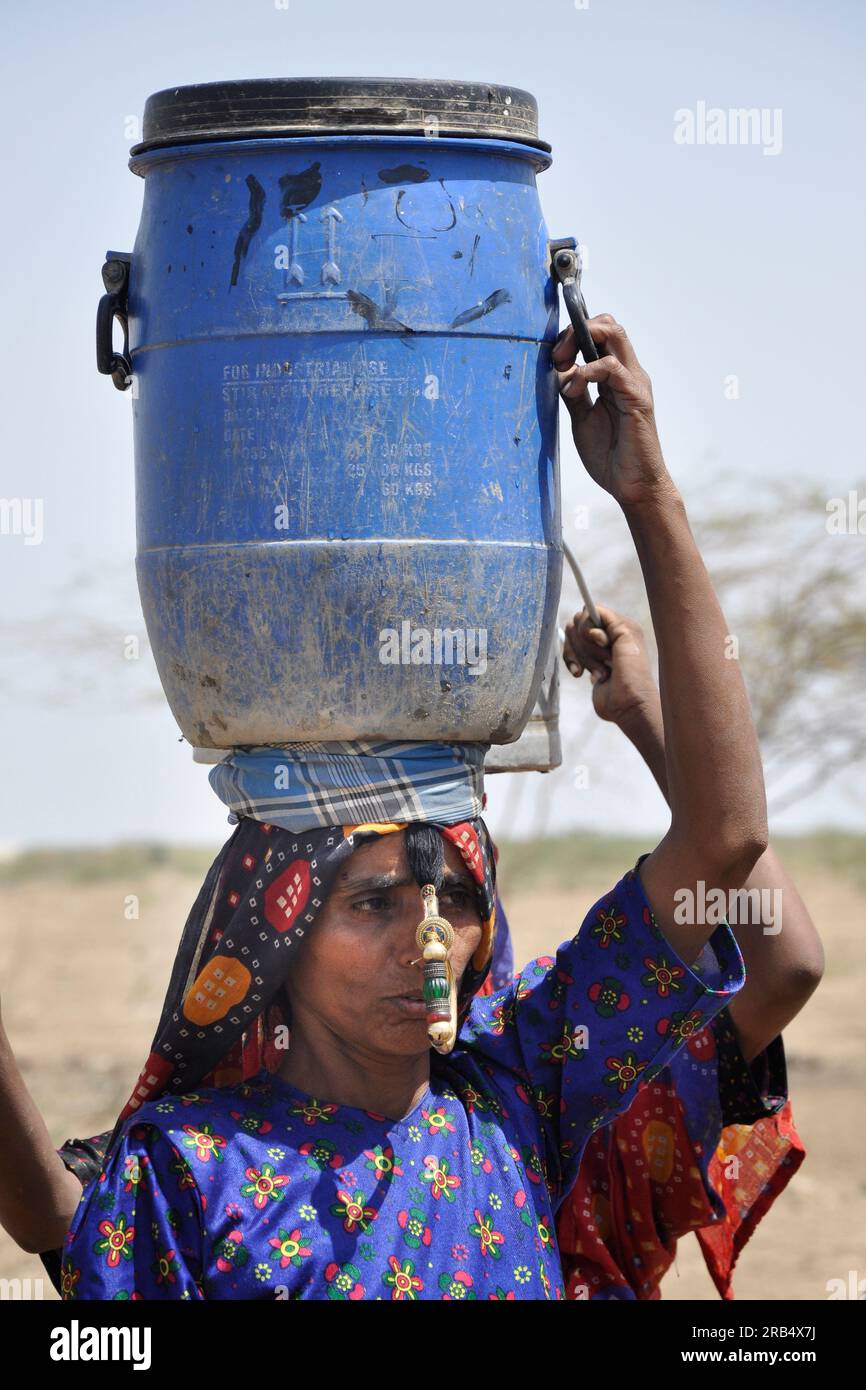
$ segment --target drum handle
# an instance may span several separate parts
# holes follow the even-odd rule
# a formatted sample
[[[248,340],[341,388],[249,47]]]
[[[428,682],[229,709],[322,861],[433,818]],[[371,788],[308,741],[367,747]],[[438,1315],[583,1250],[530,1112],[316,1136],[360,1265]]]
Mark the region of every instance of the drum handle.
[[[131,382],[131,368],[128,337],[128,283],[131,260],[131,253],[116,253],[109,251],[102,269],[102,278],[107,293],[99,300],[96,322],[96,348],[97,370],[102,374],[111,376],[116,388],[122,391],[129,389]],[[123,353],[115,353],[113,345],[113,327],[115,318],[120,322],[123,332]]]

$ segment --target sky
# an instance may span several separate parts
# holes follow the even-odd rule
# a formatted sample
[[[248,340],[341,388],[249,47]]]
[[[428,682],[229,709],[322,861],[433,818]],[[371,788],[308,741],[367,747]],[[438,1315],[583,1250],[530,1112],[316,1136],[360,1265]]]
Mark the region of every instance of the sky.
[[[834,497],[863,478],[863,108],[864,6],[850,1],[680,4],[679,0],[532,0],[445,0],[434,6],[395,0],[153,0],[145,7],[45,1],[4,10],[0,86],[8,199],[2,225],[4,281],[2,497],[42,499],[42,543],[26,545],[21,534],[0,534],[0,595],[15,637],[6,644],[0,700],[4,737],[0,846],[101,843],[134,837],[216,845],[228,832],[225,815],[161,698],[143,698],[152,674],[121,660],[122,637],[144,631],[134,581],[135,523],[130,400],[95,371],[93,325],[105,249],[131,250],[140,212],[143,183],[126,169],[147,94],[172,85],[247,77],[390,76],[468,79],[527,88],[538,99],[541,135],[553,146],[553,164],[538,180],[550,236],[576,236],[585,247],[585,292],[593,312],[610,311],[624,322],[652,379],[667,463],[685,498],[716,469],[737,479],[746,498],[757,476],[812,479]],[[648,773],[619,732],[594,720],[586,681],[569,690],[562,709],[568,760],[557,774],[488,778],[491,829],[524,835],[561,830],[634,830],[652,845],[667,825],[665,809]],[[615,507],[585,475],[565,430],[561,446],[564,523],[592,582],[594,525]],[[779,818],[776,830],[832,823],[862,829],[865,806],[855,771]],[[764,129],[755,143],[709,143],[699,137],[707,112],[747,107],[764,112]],[[83,657],[68,630],[68,615],[95,634]],[[590,526],[578,536],[569,522],[580,505],[589,507]],[[589,786],[576,787],[576,764],[589,768]]]

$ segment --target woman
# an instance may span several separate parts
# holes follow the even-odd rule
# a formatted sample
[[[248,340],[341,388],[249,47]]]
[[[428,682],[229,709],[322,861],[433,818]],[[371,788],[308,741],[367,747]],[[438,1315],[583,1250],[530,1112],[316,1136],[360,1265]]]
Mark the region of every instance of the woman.
[[[719,1293],[731,1298],[731,1273],[742,1246],[804,1157],[788,1104],[782,1028],[801,1008],[821,977],[821,947],[808,912],[772,848],[767,848],[745,887],[780,887],[785,895],[784,931],[764,933],[761,919],[734,927],[748,966],[747,985],[707,1028],[691,1037],[672,1063],[649,1084],[642,1082],[627,1112],[594,1134],[583,1153],[576,1182],[557,1212],[557,1235],[568,1298],[658,1299],[659,1282],[675,1257],[678,1237],[695,1229]],[[67,1170],[54,1152],[41,1118],[30,1103],[5,1039],[0,1034],[0,1110],[5,1108],[0,1168],[11,1176],[0,1184],[0,1218],[23,1247],[40,1252],[59,1292],[61,1256],[49,1247],[60,1243],[72,1218],[82,1184],[99,1174],[110,1134],[65,1144],[61,1151]],[[591,672],[594,710],[627,733],[666,793],[661,705],[639,626],[608,608],[601,608],[606,633],[592,633],[585,612],[572,624],[564,655],[573,675]],[[512,970],[507,923],[496,899],[496,954],[482,993],[506,985]],[[223,902],[242,894],[249,876],[239,855],[223,854]],[[256,1075],[264,1064],[258,1034],[243,1051],[234,1078],[221,1068],[226,1082]],[[219,910],[211,920],[212,937],[225,929]],[[26,1174],[29,1183],[12,1188],[12,1174]],[[66,1213],[53,1222],[53,1206]]]
[[[418,826],[384,823],[351,827],[338,814],[346,799],[316,795],[309,826],[271,815],[262,827],[245,814],[234,838],[251,875],[249,890],[217,943],[200,932],[189,959],[181,949],[154,1048],[99,1183],[91,1185],[73,1222],[63,1270],[67,1297],[562,1297],[562,1269],[553,1233],[555,1212],[574,1183],[587,1139],[627,1109],[639,1085],[657,1076],[743,985],[742,961],[729,927],[676,920],[682,887],[739,888],[767,846],[761,765],[741,678],[724,654],[725,625],[658,447],[649,385],[620,326],[602,315],[590,327],[607,352],[597,364],[567,367],[575,352],[567,330],[558,347],[561,382],[584,465],[621,503],[642,562],[659,648],[672,826],[660,844],[599,901],[552,966],[530,965],[506,991],[472,1001],[489,965],[493,935],[493,861],[470,775],[440,790],[435,816],[418,796]],[[424,885],[439,889],[456,933],[451,959],[461,992],[461,1028],[453,1052],[430,1059],[414,934]],[[276,1067],[232,1087],[194,1089],[260,1021],[284,985],[292,1010],[291,1047]],[[612,962],[619,993],[611,1017],[588,1006]],[[222,772],[236,780],[237,805],[251,807],[242,757]],[[208,877],[199,902],[213,908],[220,883]],[[405,806],[408,787],[390,780],[392,799]],[[310,932],[290,967],[285,946]],[[591,380],[601,385],[594,405],[585,390]]]

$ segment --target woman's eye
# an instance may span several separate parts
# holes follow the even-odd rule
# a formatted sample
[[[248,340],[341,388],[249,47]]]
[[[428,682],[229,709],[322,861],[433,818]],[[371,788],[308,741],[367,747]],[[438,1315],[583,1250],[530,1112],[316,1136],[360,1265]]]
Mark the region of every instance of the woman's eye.
[[[393,897],[386,894],[369,895],[352,903],[352,910],[361,915],[378,915],[386,913],[393,909],[395,905]],[[439,900],[443,907],[447,905],[448,909],[455,913],[461,913],[474,907],[474,894],[460,887],[442,894]]]
[[[390,899],[384,896],[379,895],[359,900],[352,905],[354,910],[364,914],[370,915],[387,910],[391,906]]]
[[[443,895],[442,902],[450,902],[456,910],[463,910],[469,907],[472,902],[472,896],[466,889],[454,889]]]

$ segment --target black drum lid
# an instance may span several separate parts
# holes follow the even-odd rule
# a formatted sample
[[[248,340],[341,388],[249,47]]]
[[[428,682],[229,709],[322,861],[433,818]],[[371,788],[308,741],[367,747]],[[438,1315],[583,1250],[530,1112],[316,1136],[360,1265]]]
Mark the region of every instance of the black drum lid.
[[[549,153],[551,146],[538,138],[538,112],[535,98],[523,89],[485,83],[429,79],[314,77],[310,78],[235,80],[169,88],[151,95],[145,104],[142,141],[131,150],[132,156],[172,145],[229,140],[352,134],[413,135],[513,140]]]

